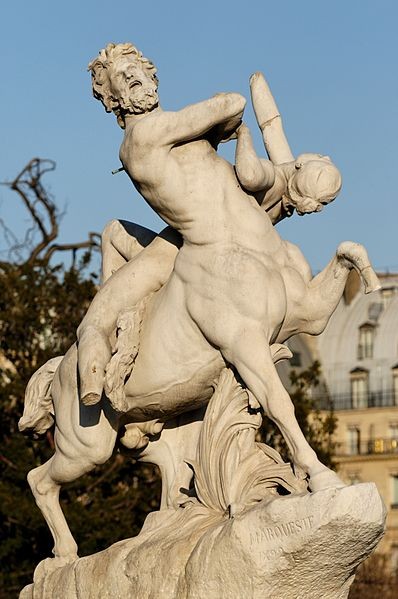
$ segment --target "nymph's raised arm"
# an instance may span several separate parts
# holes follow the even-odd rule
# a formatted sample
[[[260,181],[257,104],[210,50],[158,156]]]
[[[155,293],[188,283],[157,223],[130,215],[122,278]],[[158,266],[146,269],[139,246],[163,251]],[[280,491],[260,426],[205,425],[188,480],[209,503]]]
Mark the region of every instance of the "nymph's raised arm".
[[[248,191],[255,192],[262,190],[267,190],[271,188],[275,181],[275,170],[274,166],[270,161],[262,160],[256,154],[249,129],[243,122],[237,131],[237,139],[235,157],[235,168],[238,179],[243,187]]]
[[[165,112],[158,121],[156,134],[161,136],[164,143],[173,144],[194,139],[204,134],[216,125],[228,122],[229,120],[240,119],[245,108],[246,100],[243,96],[237,93],[223,93],[215,96],[207,100],[188,106],[177,112]]]

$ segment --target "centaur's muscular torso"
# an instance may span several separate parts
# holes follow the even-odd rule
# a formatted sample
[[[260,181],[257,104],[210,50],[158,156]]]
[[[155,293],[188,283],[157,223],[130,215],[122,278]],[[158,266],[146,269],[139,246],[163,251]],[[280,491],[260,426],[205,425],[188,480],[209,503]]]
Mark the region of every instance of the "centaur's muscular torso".
[[[283,341],[294,332],[289,330],[289,314],[300,300],[310,273],[300,253],[300,261],[294,258],[298,250],[280,239],[268,216],[255,200],[241,189],[232,166],[218,155],[208,140],[202,137],[191,140],[178,117],[181,113],[165,113],[158,110],[127,128],[120,156],[125,169],[136,187],[152,208],[170,225],[181,233],[184,243],[178,254],[171,278],[150,303],[141,334],[141,348],[126,393],[131,405],[131,416],[142,419],[193,408],[211,396],[211,384],[224,364],[220,351],[225,355],[229,345],[238,342],[232,322],[247,318],[261,323],[268,342]],[[180,365],[180,380],[176,380],[176,365]],[[292,288],[287,299],[286,285]],[[148,380],[148,369],[152,370],[150,384]],[[241,97],[231,93],[239,103]]]

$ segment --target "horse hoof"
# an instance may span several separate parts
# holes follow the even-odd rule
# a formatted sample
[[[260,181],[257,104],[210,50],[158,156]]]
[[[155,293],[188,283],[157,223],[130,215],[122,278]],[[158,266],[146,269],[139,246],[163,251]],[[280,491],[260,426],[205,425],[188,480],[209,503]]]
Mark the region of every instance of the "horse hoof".
[[[346,486],[343,481],[339,478],[337,474],[330,469],[326,468],[327,469],[323,470],[312,476],[310,476],[309,483],[309,488],[311,492],[314,492],[330,488],[341,488]]]
[[[380,282],[376,274],[371,266],[367,266],[359,272],[364,283],[365,289],[365,294],[371,293],[381,288]]]

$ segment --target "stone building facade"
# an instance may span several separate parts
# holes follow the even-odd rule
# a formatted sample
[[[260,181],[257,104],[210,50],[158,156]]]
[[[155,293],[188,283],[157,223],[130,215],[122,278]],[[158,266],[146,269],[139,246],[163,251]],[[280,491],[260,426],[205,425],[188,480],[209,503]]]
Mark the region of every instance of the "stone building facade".
[[[379,274],[382,286],[381,290],[365,296],[358,277],[354,270],[348,280],[344,296],[324,332],[317,340],[317,356],[321,363],[323,375],[338,418],[337,439],[338,443],[337,456],[339,473],[345,481],[353,483],[375,481],[387,507],[387,532],[380,548],[391,555],[392,562],[398,566],[398,274]]]

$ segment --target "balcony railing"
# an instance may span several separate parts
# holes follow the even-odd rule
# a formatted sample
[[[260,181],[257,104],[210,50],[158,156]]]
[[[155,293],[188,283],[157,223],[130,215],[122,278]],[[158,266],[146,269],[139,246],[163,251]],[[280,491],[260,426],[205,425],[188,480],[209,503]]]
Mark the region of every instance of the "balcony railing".
[[[375,455],[380,454],[398,454],[398,438],[375,438],[375,439],[353,443],[339,444],[335,451],[338,456]]]
[[[359,394],[355,396],[349,393],[347,394],[336,394],[329,396],[319,397],[318,400],[319,409],[324,410],[330,410],[331,404],[336,411],[341,410],[360,409],[378,407],[389,407],[398,406],[398,394],[393,390],[388,391],[378,391]]]

